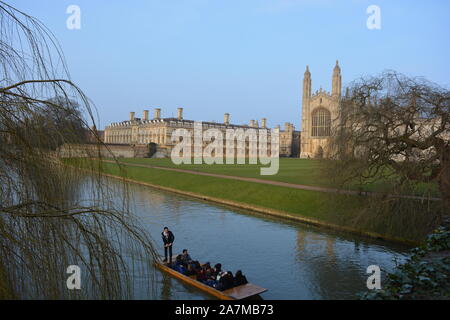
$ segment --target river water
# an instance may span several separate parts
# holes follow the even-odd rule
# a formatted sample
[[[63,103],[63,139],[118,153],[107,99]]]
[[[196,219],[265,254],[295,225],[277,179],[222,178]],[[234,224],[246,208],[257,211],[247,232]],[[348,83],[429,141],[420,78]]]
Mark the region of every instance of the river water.
[[[264,299],[355,299],[358,293],[365,290],[367,278],[366,270],[369,265],[378,265],[383,270],[392,271],[395,265],[394,258],[401,262],[407,257],[409,248],[386,242],[374,240],[277,218],[273,218],[229,207],[213,204],[140,185],[130,184],[129,189],[131,196],[131,209],[139,218],[143,227],[149,231],[159,252],[164,254],[160,235],[163,227],[168,226],[175,234],[174,254],[179,253],[184,248],[188,249],[193,259],[214,264],[218,262],[222,263],[223,269],[235,272],[240,268],[250,281],[269,290],[260,296]],[[156,270],[153,280],[154,288],[153,293],[138,294],[138,298],[153,299],[211,299],[210,296],[188,286]],[[110,180],[120,194],[123,184],[117,180]],[[150,279],[138,279],[143,284]]]

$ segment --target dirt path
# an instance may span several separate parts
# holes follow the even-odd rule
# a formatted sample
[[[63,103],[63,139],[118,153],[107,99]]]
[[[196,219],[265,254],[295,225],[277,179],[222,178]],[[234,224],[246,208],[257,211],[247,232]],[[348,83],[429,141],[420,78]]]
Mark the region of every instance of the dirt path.
[[[220,178],[250,182],[285,187],[296,189],[342,194],[355,195],[377,195],[377,193],[364,191],[346,190],[331,188],[289,183],[278,181],[260,179],[220,174],[210,173],[198,171],[158,166],[142,164],[122,162],[119,161],[120,164],[127,166],[139,167],[163,170],[184,173]],[[400,198],[422,200],[440,201],[440,198],[430,198],[418,196],[402,195],[388,195],[386,196]],[[108,160],[103,160],[104,162],[115,163],[114,161]]]

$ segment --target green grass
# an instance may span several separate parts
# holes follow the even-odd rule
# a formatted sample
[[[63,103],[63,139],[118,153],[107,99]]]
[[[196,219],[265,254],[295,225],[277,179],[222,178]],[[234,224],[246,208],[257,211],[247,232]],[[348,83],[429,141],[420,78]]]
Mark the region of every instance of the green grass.
[[[134,163],[184,169],[203,172],[235,176],[254,178],[277,181],[315,186],[330,186],[326,179],[320,175],[321,163],[318,161],[302,159],[280,158],[280,165],[279,172],[275,175],[270,175],[266,176],[260,175],[260,168],[268,166],[245,164],[242,165],[236,164],[229,165],[225,164],[221,165],[193,164],[186,164],[176,165],[168,158],[159,159],[137,158],[120,158],[119,161],[129,163]]]
[[[280,158],[279,171],[276,175],[272,175],[266,176],[260,175],[260,169],[263,165],[252,165],[248,164],[240,165],[236,164],[230,165],[185,164],[177,165],[167,158],[160,159],[138,158],[120,158],[119,161],[132,164],[144,164],[164,167],[185,169],[195,171],[226,175],[252,178],[313,186],[324,187],[335,187],[332,177],[327,177],[324,173],[325,168],[323,162],[311,159],[285,158]],[[361,188],[355,185],[347,188],[357,190],[361,189],[365,191],[381,191],[389,190],[390,183],[386,181],[379,181],[370,183]],[[422,183],[416,185],[411,194],[422,195],[429,192],[434,196],[438,196],[437,188],[436,184],[428,184]]]

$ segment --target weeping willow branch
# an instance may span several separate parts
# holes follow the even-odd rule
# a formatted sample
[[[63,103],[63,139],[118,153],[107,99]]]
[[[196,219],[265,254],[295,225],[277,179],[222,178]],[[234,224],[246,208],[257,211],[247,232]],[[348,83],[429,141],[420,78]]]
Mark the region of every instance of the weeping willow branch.
[[[68,168],[60,162],[56,151],[62,144],[84,143],[88,134],[95,137],[97,148],[91,148],[79,165],[91,167],[91,172],[100,172],[101,161],[94,160],[102,157],[102,144],[95,130],[89,128],[95,125],[95,107],[82,91],[71,81],[61,48],[52,33],[38,20],[0,1],[0,298],[36,298],[51,299],[84,298],[106,299],[117,298],[131,298],[133,294],[132,277],[138,272],[147,278],[151,276],[151,264],[155,255],[150,236],[139,227],[139,223],[129,209],[129,197],[125,183],[119,196],[109,181],[98,174],[87,174],[80,170]],[[72,291],[66,288],[66,270],[69,265],[79,265],[82,270],[82,290]],[[151,290],[151,277],[148,284]]]

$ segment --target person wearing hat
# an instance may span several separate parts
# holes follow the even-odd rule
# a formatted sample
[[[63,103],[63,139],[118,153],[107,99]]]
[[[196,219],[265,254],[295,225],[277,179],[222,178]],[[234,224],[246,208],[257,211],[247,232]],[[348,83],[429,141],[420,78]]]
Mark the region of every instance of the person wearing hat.
[[[167,262],[168,260],[168,252],[169,254],[169,263],[173,262],[172,261],[172,249],[175,238],[173,234],[168,228],[169,227],[164,227],[162,234],[162,238],[164,245],[164,250],[165,258],[163,261],[163,262]]]

